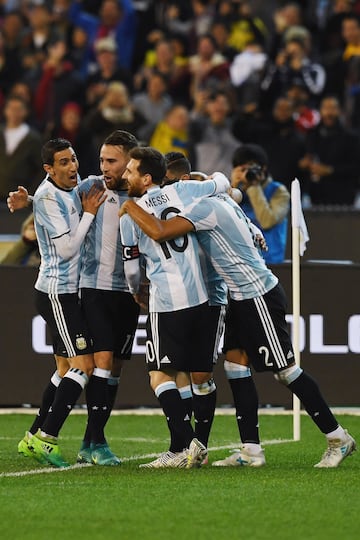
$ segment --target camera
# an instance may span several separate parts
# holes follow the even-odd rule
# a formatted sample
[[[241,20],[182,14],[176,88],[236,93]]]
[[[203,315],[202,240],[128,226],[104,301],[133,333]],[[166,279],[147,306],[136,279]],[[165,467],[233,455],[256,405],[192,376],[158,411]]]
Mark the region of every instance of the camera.
[[[249,168],[246,173],[245,176],[246,179],[249,183],[258,180],[262,173],[262,167],[259,165],[254,165],[250,167]]]

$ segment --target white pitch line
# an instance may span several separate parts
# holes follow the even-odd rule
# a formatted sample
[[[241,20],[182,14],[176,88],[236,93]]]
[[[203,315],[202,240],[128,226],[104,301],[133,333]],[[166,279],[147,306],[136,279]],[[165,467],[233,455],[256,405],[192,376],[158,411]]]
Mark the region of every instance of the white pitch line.
[[[0,478],[11,477],[22,477],[31,475],[46,474],[66,471],[93,466],[89,464],[74,464],[69,467],[63,468],[55,468],[51,467],[8,473],[0,473]],[[147,454],[120,458],[122,462],[129,462],[138,460],[155,458],[159,456],[159,453],[149,453]],[[274,439],[262,441],[262,446],[294,442],[296,442],[292,439]],[[211,447],[208,449],[210,452],[228,449],[234,449],[240,444],[237,442],[235,443],[226,445]]]
[[[47,467],[45,468],[14,472],[10,473],[0,473],[0,478],[9,477],[21,477],[30,475],[34,475],[50,473],[67,471],[92,466],[89,464],[79,464],[75,464],[68,467],[62,468]]]

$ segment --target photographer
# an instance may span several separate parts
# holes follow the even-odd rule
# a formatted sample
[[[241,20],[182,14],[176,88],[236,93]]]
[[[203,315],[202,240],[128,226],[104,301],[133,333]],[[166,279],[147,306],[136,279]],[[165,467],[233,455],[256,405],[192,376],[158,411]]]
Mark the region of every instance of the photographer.
[[[267,263],[279,263],[284,262],[287,236],[287,217],[290,205],[290,193],[284,185],[272,179],[268,172],[268,158],[262,147],[254,144],[244,144],[235,150],[232,162],[233,168],[231,176],[231,184],[233,188],[239,188],[243,193],[243,198],[241,206],[247,215],[263,232],[269,250],[263,253],[264,258]]]

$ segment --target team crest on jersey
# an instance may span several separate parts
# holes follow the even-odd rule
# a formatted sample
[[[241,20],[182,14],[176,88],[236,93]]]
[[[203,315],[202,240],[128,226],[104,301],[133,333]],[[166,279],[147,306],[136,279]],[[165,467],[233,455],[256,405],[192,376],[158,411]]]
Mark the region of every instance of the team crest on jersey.
[[[76,339],[76,346],[78,350],[83,350],[87,347],[87,343],[85,338],[82,336],[77,336]]]

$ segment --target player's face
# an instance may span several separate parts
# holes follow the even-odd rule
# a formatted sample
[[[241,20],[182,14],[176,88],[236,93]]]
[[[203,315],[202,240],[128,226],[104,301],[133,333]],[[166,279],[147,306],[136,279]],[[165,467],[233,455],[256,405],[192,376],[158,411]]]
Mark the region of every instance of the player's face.
[[[128,163],[125,170],[124,177],[127,181],[128,187],[128,195],[131,197],[138,197],[142,196],[145,192],[147,188],[144,182],[144,176],[141,175],[138,170],[139,162],[138,160],[131,159]]]
[[[78,172],[78,161],[74,150],[71,147],[64,150],[54,153],[54,161],[53,165],[44,164],[44,168],[56,185],[63,189],[69,190],[75,187],[78,182],[77,176]]]
[[[111,190],[117,190],[126,189],[127,185],[126,181],[123,177],[129,158],[127,153],[122,146],[107,145],[105,144],[101,146],[100,155],[100,168],[104,178],[107,188]]]

